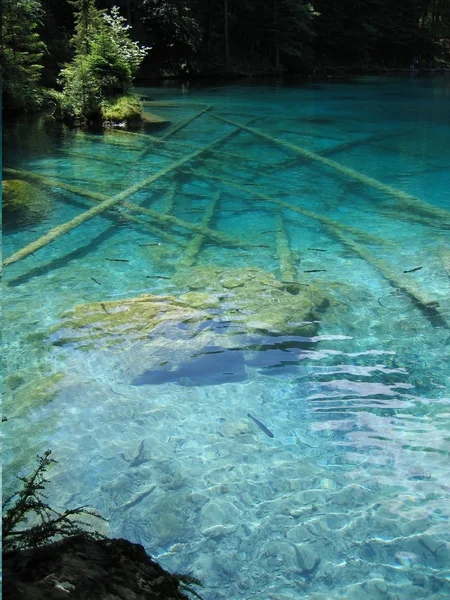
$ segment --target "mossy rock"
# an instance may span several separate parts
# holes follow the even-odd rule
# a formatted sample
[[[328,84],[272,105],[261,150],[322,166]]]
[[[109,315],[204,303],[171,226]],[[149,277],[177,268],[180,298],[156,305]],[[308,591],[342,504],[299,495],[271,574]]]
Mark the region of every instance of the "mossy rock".
[[[142,115],[142,119],[145,124],[157,127],[168,126],[171,122],[165,118],[152,112],[144,111]]]
[[[158,126],[165,126],[171,124],[168,120],[158,115],[152,113],[144,112],[143,104],[138,96],[131,94],[122,95],[107,99],[102,102],[101,109],[103,124],[106,127],[124,127],[132,129],[137,128],[143,125]]]
[[[134,298],[115,301],[76,305],[73,310],[64,314],[62,323],[52,328],[52,332],[60,332],[62,339],[55,341],[59,345],[69,342],[84,345],[95,340],[101,341],[107,345],[114,345],[125,336],[129,339],[145,339],[152,330],[160,324],[166,322],[182,322],[206,319],[211,317],[197,308],[190,307],[187,303],[172,296],[160,296],[147,294]]]
[[[149,333],[162,324],[201,323],[216,317],[237,322],[249,331],[267,331],[288,335],[313,335],[317,332],[320,313],[329,306],[329,300],[321,290],[311,285],[300,286],[293,294],[270,273],[257,268],[223,269],[212,267],[200,267],[177,274],[173,279],[180,288],[190,290],[178,297],[172,296],[144,295],[134,298],[78,305],[63,315],[62,322],[53,328],[58,337],[54,343],[61,345],[71,342],[80,348],[93,345],[112,346],[125,340],[129,342],[141,339],[148,339]]]
[[[206,309],[211,308],[216,308],[220,306],[220,300],[215,296],[199,292],[192,292],[194,291],[181,295],[178,299],[185,303],[192,308]]]
[[[33,222],[41,220],[47,216],[53,205],[51,198],[39,187],[31,183],[21,180],[9,179],[2,181],[2,198],[5,220],[19,217],[23,221]]]
[[[25,377],[22,375],[18,373],[14,373],[4,378],[3,387],[6,389],[14,390],[23,385],[26,381]]]
[[[35,379],[26,379],[19,374],[12,374],[5,379],[5,382],[11,391],[9,394],[5,394],[5,408],[8,418],[21,417],[30,411],[45,406],[54,399],[58,391],[58,384],[65,375],[64,373],[58,372]]]
[[[221,305],[227,318],[239,317],[239,321],[246,326],[248,330],[266,330],[286,334],[313,335],[317,329],[317,320],[321,312],[329,306],[329,299],[320,289],[312,285],[284,284],[276,279],[274,275],[261,269],[250,267],[239,269],[220,269],[208,266],[196,268],[176,275],[173,280],[177,285],[191,289],[202,289],[204,293],[225,299]]]

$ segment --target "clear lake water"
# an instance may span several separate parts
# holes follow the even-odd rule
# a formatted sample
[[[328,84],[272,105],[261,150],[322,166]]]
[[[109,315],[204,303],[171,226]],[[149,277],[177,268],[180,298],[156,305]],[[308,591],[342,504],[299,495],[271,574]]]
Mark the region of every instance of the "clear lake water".
[[[168,85],[137,90],[158,105],[145,107],[168,121],[133,134],[121,131],[85,133],[43,118],[3,125],[4,178],[27,181],[28,204],[6,207],[3,214],[3,259],[105,200],[125,192],[115,205],[3,269],[4,415],[4,493],[17,486],[15,476],[31,472],[36,457],[50,447],[57,462],[49,471],[48,502],[61,510],[87,504],[108,520],[95,525],[106,535],[138,542],[169,571],[193,574],[203,582],[203,600],[361,600],[445,600],[450,595],[450,79],[447,74],[426,77],[374,77],[298,84]]]

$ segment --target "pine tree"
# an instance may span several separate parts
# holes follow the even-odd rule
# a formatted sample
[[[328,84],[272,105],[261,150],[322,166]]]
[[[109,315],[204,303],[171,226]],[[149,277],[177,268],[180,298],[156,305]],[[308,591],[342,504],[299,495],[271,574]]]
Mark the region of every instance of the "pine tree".
[[[36,30],[43,15],[41,4],[39,0],[2,0],[2,23],[1,27],[3,51],[2,56],[3,105],[6,110],[22,111],[31,110],[37,110],[42,106],[44,95],[40,84],[42,67],[41,60],[46,48]]]
[[[111,109],[111,99],[128,93],[131,87],[134,75],[149,49],[131,40],[126,19],[120,16],[118,8],[114,6],[109,13],[96,9],[95,0],[69,0],[75,8],[75,33],[72,40],[75,48],[75,57],[61,72],[60,80],[62,84],[61,105],[63,114],[76,120],[81,124],[99,125],[103,121],[102,107],[106,105]],[[136,112],[136,99],[131,99],[129,105],[134,118]]]

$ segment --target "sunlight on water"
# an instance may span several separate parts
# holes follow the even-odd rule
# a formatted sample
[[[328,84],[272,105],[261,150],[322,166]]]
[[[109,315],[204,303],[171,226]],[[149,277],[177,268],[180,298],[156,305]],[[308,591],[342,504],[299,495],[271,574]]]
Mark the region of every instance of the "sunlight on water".
[[[448,76],[425,79],[362,78],[351,82],[297,85],[228,85],[221,88],[176,86],[138,90],[144,95],[173,105],[151,109],[171,121],[168,127],[133,134],[117,131],[89,135],[45,120],[4,126],[4,161],[11,194],[4,197],[4,257],[12,259],[4,273],[5,437],[5,491],[15,486],[14,476],[31,470],[35,455],[51,447],[58,462],[50,473],[49,502],[62,509],[86,504],[100,511],[109,523],[100,526],[106,534],[139,542],[169,570],[194,574],[204,582],[203,598],[237,599],[442,600],[450,596],[449,478],[450,350],[450,117]],[[22,258],[16,253],[51,230],[120,193],[115,205]]]

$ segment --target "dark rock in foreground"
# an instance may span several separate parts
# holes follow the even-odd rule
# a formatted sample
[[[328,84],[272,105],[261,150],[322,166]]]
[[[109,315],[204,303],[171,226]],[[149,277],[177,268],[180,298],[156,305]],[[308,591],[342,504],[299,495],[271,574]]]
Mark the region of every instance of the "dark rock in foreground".
[[[188,600],[187,596],[180,591],[178,579],[167,572],[149,557],[142,546],[123,539],[90,540],[82,536],[76,536],[39,548],[8,553],[4,556],[3,565],[4,580],[3,595],[4,600],[49,600],[65,598],[77,600]]]

